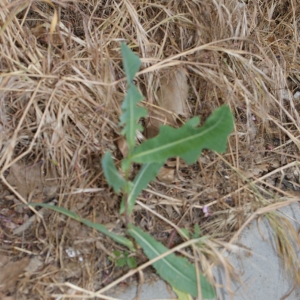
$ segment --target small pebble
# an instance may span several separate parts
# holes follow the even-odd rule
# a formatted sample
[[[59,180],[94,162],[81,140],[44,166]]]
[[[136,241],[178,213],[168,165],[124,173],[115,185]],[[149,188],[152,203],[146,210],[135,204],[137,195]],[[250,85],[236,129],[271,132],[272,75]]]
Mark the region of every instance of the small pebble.
[[[293,96],[295,100],[300,100],[300,91],[298,91],[293,95],[295,96]]]

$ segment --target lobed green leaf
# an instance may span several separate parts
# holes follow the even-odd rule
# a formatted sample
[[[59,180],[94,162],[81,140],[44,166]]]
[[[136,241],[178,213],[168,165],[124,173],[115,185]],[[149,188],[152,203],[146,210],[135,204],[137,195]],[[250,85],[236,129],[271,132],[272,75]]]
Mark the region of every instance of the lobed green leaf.
[[[120,118],[120,125],[123,126],[122,134],[126,137],[128,147],[128,151],[129,155],[130,155],[136,143],[135,141],[136,135],[137,130],[143,131],[142,126],[138,123],[141,118],[147,116],[147,110],[137,105],[138,102],[142,101],[144,97],[139,91],[133,82],[134,77],[136,73],[140,68],[141,64],[139,57],[132,52],[129,47],[122,43],[121,45],[121,49],[123,64],[128,85],[128,90],[124,100],[122,104],[122,109],[123,113]]]
[[[151,139],[136,147],[129,159],[134,162],[141,163],[163,162],[171,157],[178,156],[185,160],[189,164],[195,162],[203,149],[208,149],[223,153],[226,149],[227,140],[228,136],[232,131],[234,127],[233,116],[228,106],[224,105],[214,111],[212,115],[208,118],[202,127],[196,127],[199,123],[199,118],[197,117],[193,118],[180,128],[176,129],[168,126],[161,126],[159,134],[157,137]]]
[[[132,51],[125,43],[121,43],[121,51],[123,64],[128,84],[130,85],[132,82],[136,73],[137,73],[140,68],[141,64],[141,62],[138,56],[132,52]]]
[[[127,183],[125,180],[118,171],[114,163],[110,152],[106,152],[102,159],[102,166],[104,173],[106,179],[109,185],[113,188],[116,193],[119,193],[121,189],[125,190]]]
[[[130,84],[125,98],[121,107],[123,111],[123,113],[120,118],[120,125],[124,125],[122,132],[121,132],[126,138],[127,143],[128,147],[128,151],[130,154],[136,143],[135,141],[136,135],[137,130],[143,131],[143,127],[138,123],[141,118],[147,116],[147,110],[141,107],[137,106],[137,103],[144,99],[142,95],[138,90],[134,84]]]
[[[175,254],[171,254],[154,263],[153,266],[159,275],[171,285],[183,292],[190,294],[195,297],[198,295],[196,270],[194,266],[185,258],[177,256]],[[155,258],[169,250],[163,245],[157,241],[150,235],[144,232],[140,229],[130,224],[128,231],[129,233],[143,249],[145,253],[150,260]],[[214,289],[204,276],[200,273],[200,280],[202,295],[203,298],[214,298],[215,294]]]

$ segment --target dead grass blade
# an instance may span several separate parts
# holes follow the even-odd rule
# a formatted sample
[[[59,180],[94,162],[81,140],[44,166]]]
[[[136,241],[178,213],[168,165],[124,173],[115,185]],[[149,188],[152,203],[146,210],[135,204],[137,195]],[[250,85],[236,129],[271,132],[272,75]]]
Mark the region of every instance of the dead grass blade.
[[[233,247],[237,236],[252,220],[266,215],[272,221],[278,249],[282,252],[286,267],[291,267],[295,257],[291,250],[292,240],[298,241],[288,222],[277,223],[273,211],[297,201],[300,172],[299,166],[300,104],[298,95],[300,82],[299,35],[297,20],[300,10],[299,1],[243,1],[233,0],[211,1],[107,1],[75,0],[17,1],[1,0],[0,5],[0,174],[1,184],[0,215],[10,222],[13,217],[29,244],[20,244],[20,236],[3,226],[6,243],[5,250],[14,252],[16,247],[45,255],[48,265],[18,290],[17,297],[49,299],[53,295],[96,297],[118,283],[117,278],[127,278],[134,273],[144,270],[143,257],[137,257],[141,268],[127,273],[108,264],[107,256],[120,246],[87,229],[78,228],[63,217],[55,214],[45,214],[42,222],[32,222],[37,211],[18,211],[20,201],[26,205],[31,195],[45,195],[40,187],[55,186],[58,205],[72,210],[82,217],[105,225],[114,231],[123,233],[123,222],[119,215],[119,200],[106,185],[100,165],[100,157],[109,149],[118,163],[126,151],[120,141],[118,122],[126,86],[121,64],[120,41],[125,41],[141,58],[143,65],[135,81],[145,97],[144,105],[151,111],[150,120],[141,120],[142,124],[158,126],[167,123],[176,127],[191,116],[200,116],[202,123],[215,108],[226,102],[235,114],[235,131],[229,139],[227,153],[221,156],[205,151],[196,164],[187,166],[181,162],[176,164],[176,172],[165,165],[164,182],[153,182],[143,191],[134,212],[134,222],[167,245],[174,228],[185,228],[191,232],[195,223],[210,237],[204,248],[189,255],[189,259],[200,262],[209,274],[210,260],[217,259],[228,271],[228,277],[233,275],[220,249]],[[20,177],[10,181],[14,169],[22,164],[26,169],[43,161],[38,187],[30,183],[31,189],[17,186],[16,182],[25,179],[20,170]],[[65,251],[71,245],[77,245],[84,258],[84,268],[79,260],[71,259]],[[286,239],[282,237],[282,230],[288,231]],[[182,240],[174,238],[175,246]]]

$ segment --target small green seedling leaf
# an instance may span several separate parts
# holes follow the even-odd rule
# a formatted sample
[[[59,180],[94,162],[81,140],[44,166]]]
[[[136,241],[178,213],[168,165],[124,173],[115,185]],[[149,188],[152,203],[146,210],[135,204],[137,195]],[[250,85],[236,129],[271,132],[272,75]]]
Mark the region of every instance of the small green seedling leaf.
[[[127,262],[127,258],[126,257],[122,257],[118,259],[117,258],[116,265],[116,266],[120,267],[124,267],[125,266]]]
[[[127,183],[125,180],[118,171],[114,163],[110,152],[106,152],[103,158],[102,159],[102,166],[104,173],[104,174],[109,185],[113,187],[114,191],[117,193],[119,193],[121,189],[125,189],[127,185]]]
[[[133,209],[137,197],[143,189],[147,187],[148,183],[153,180],[158,173],[163,164],[164,163],[155,164],[157,163],[153,163],[149,164],[145,164],[141,169],[134,179],[132,188],[127,198],[128,212],[126,212],[130,215]],[[120,210],[120,214],[122,214],[125,212],[125,208],[124,199],[121,204]]]
[[[113,251],[113,253],[116,257],[117,258],[121,256],[121,252],[117,250]]]
[[[121,107],[123,112],[120,118],[120,125],[124,126],[124,127],[121,133],[126,137],[128,148],[128,153],[130,154],[134,147],[136,143],[135,139],[137,130],[143,131],[143,127],[138,123],[141,118],[147,116],[147,110],[141,107],[137,106],[137,103],[141,101],[144,98],[133,83],[131,83],[128,90],[123,103]]]
[[[123,113],[120,118],[120,125],[124,126],[122,133],[126,138],[128,149],[128,153],[131,153],[135,145],[136,132],[138,130],[142,131],[143,130],[142,126],[138,123],[141,118],[147,116],[147,110],[141,107],[137,106],[137,103],[143,100],[144,97],[139,91],[133,82],[134,76],[141,66],[141,62],[138,56],[133,53],[129,48],[122,42],[121,49],[124,69],[127,80],[128,86],[128,90],[124,100],[122,104],[122,109]]]
[[[141,62],[138,56],[132,52],[132,51],[126,44],[122,43],[121,44],[121,51],[123,64],[128,84],[130,85],[132,82],[136,73],[137,73],[140,68],[141,64]]]
[[[135,148],[129,160],[135,162],[140,163],[163,162],[171,157],[178,156],[185,160],[189,164],[195,162],[203,149],[208,149],[223,153],[226,149],[228,135],[232,132],[234,125],[232,113],[227,105],[223,105],[223,106],[215,110],[202,127],[196,127],[199,123],[199,118],[197,117],[190,120],[183,126],[177,129],[167,126],[161,126],[160,131],[158,136],[147,141]]]
[[[129,257],[129,255],[128,251],[126,251],[122,254],[120,251],[116,250],[113,253],[115,257],[114,258],[110,257],[109,258],[110,261],[115,262],[116,266],[119,267],[123,267],[126,265],[130,268],[135,268],[137,267],[137,263],[135,257]]]
[[[183,292],[190,294],[195,297],[198,295],[196,270],[194,266],[185,258],[177,256],[175,254],[171,254],[152,264],[158,274],[172,286],[176,286],[177,289]],[[140,229],[129,224],[128,232],[143,249],[145,253],[150,260],[155,258],[169,250],[163,245],[157,241],[150,235],[144,232]],[[214,298],[215,294],[214,289],[204,276],[200,273],[200,280],[202,295],[203,298]]]
[[[128,239],[117,234],[115,234],[107,230],[106,227],[100,224],[94,223],[88,220],[84,219],[80,217],[76,214],[64,208],[44,203],[29,203],[30,206],[38,206],[45,207],[47,208],[63,214],[73,219],[86,225],[91,228],[93,228],[102,233],[113,239],[116,242],[129,248],[131,251],[135,251],[135,248],[132,242]]]
[[[127,257],[127,263],[128,267],[132,269],[137,267],[137,263],[135,257]]]
[[[192,236],[192,239],[195,239],[200,237],[201,235],[201,231],[199,225],[196,223],[194,226],[194,232]]]

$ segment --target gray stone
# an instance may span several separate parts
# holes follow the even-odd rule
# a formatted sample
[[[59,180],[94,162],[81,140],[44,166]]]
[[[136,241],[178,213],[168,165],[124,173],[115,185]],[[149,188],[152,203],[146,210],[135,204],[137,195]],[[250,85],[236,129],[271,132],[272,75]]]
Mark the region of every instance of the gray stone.
[[[294,288],[293,280],[287,276],[282,267],[282,262],[276,252],[273,231],[265,217],[259,224],[255,220],[243,231],[237,242],[240,247],[238,253],[232,253],[228,254],[228,260],[236,269],[241,278],[242,284],[239,282],[232,282],[231,287],[234,294],[231,298],[225,289],[218,289],[218,299],[227,300],[231,299],[238,300],[300,300],[300,287],[296,286]],[[170,293],[171,289],[167,287],[164,281],[159,280],[151,284],[144,284],[138,299],[141,300],[167,299],[176,299],[176,297]],[[290,220],[297,232],[300,230],[300,208],[298,202],[283,208],[278,213],[284,214]],[[136,298],[137,286],[130,286],[122,295],[118,295],[117,299],[130,300]],[[216,281],[226,287],[226,281],[222,268],[219,267],[214,270]],[[295,245],[295,249],[298,254],[298,258],[300,258],[300,251],[299,246]],[[242,250],[247,248],[249,251]]]

